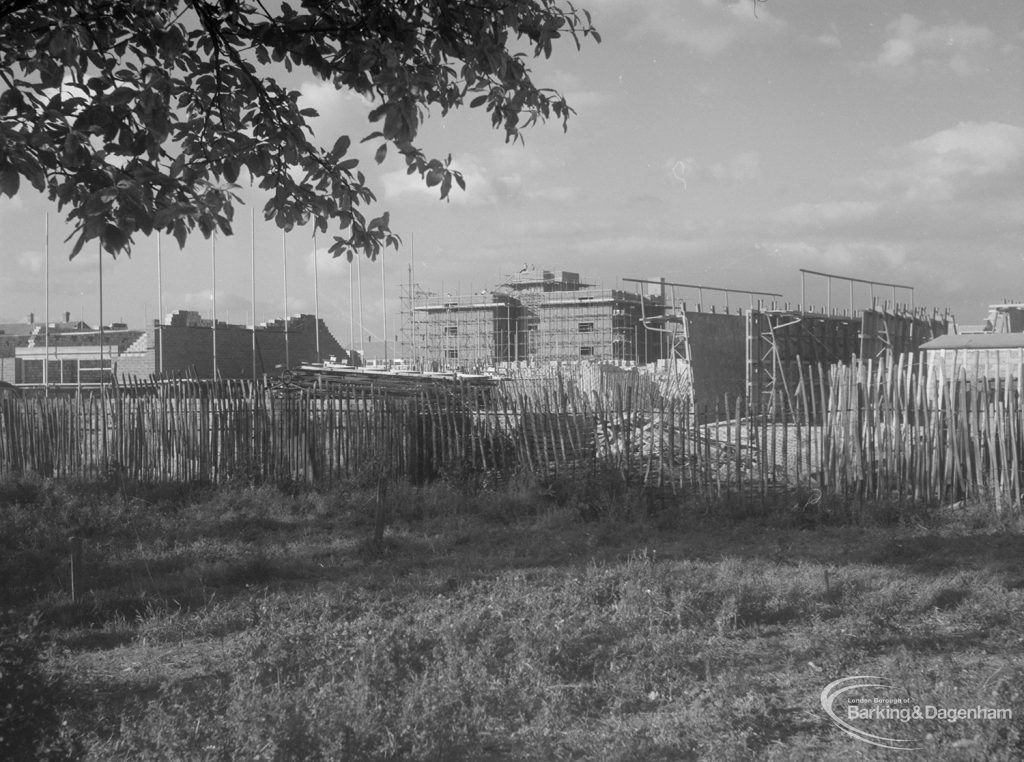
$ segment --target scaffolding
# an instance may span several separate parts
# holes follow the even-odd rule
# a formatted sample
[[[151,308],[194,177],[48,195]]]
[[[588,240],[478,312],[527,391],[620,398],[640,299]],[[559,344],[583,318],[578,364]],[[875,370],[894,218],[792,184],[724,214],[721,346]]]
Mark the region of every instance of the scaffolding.
[[[506,277],[494,289],[477,294],[440,296],[423,293],[411,281],[403,294],[404,327],[403,342],[416,366],[435,370],[467,370],[494,367],[503,363],[588,360],[629,364],[645,364],[661,357],[652,333],[644,324],[644,315],[663,311],[661,300],[618,289],[599,288],[581,280],[576,272],[526,269]]]
[[[518,292],[522,307],[522,322],[525,332],[525,359],[550,360],[595,360],[641,364],[657,359],[648,342],[647,331],[642,321],[645,309],[661,309],[629,291],[590,288],[567,292]]]
[[[428,370],[466,370],[488,368],[515,358],[518,351],[516,316],[516,305],[506,295],[490,292],[481,294],[424,297],[412,307],[412,342],[421,358],[419,365]]]

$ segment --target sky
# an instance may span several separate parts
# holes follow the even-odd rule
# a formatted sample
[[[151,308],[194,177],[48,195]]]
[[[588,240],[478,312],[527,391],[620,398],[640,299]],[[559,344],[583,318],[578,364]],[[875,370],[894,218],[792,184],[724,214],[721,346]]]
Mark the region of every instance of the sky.
[[[791,305],[801,300],[801,268],[914,287],[915,306],[951,311],[960,323],[980,323],[992,302],[1024,301],[1024,6],[1019,0],[954,1],[804,0],[681,0],[584,0],[604,41],[584,40],[581,52],[568,39],[531,67],[537,84],[561,89],[576,112],[566,133],[555,121],[527,131],[524,144],[508,145],[481,108],[428,117],[419,139],[428,155],[451,156],[468,185],[443,203],[393,156],[377,167],[367,149],[364,170],[379,199],[371,214],[387,209],[404,245],[377,262],[350,263],[329,258],[323,235],[314,249],[311,227],[284,234],[260,217],[260,192],[244,187],[234,237],[216,240],[218,319],[251,324],[252,255],[255,251],[256,320],[273,319],[287,313],[318,310],[342,345],[361,342],[372,357],[382,337],[399,335],[402,297],[414,279],[418,293],[478,293],[526,266],[575,271],[594,284],[635,289],[621,278],[664,278],[672,282],[781,293]],[[0,323],[44,315],[45,230],[49,211],[50,318],[99,319],[98,253],[67,260],[69,229],[54,206],[30,190],[0,203]],[[104,320],[140,326],[158,315],[157,241],[136,238],[132,256],[103,262]],[[182,250],[169,238],[161,242],[163,313],[190,308],[209,315],[213,304],[212,243],[196,235]],[[328,147],[339,134],[366,135],[370,102],[315,81],[288,80],[320,114],[311,124]],[[825,278],[809,277],[804,291],[807,305],[824,305],[829,298]],[[835,282],[832,305],[849,307],[849,285]],[[852,293],[855,308],[869,306],[869,287],[858,283]],[[676,297],[696,302],[696,290],[676,289]]]

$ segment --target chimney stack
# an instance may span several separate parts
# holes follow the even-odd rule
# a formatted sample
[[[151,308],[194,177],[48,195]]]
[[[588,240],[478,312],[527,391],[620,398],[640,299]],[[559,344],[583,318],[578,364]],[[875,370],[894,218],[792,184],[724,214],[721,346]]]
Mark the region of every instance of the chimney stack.
[[[30,312],[28,316],[28,321],[30,325],[34,325],[35,323],[34,317],[34,312]]]
[[[64,314],[64,322],[66,323],[70,323],[71,314],[69,311],[65,311]]]

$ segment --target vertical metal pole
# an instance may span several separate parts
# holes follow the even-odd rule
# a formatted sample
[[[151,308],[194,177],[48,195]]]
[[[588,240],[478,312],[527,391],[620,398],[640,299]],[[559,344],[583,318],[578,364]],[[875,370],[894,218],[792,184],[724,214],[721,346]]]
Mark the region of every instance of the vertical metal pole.
[[[827,285],[827,293],[826,314],[831,314],[831,283],[832,279],[829,275],[826,279]]]
[[[251,268],[251,291],[252,329],[251,341],[252,361],[252,377],[254,383],[257,379],[257,338],[256,327],[257,323],[256,310],[256,279],[255,236],[255,221],[254,210],[251,210],[250,220],[251,236],[250,266]]]
[[[355,255],[356,267],[358,302],[359,343],[362,360],[365,362],[365,348],[363,340],[364,331],[363,328],[363,307],[361,281],[360,264],[361,257],[358,253]]]
[[[854,313],[854,292],[853,283],[852,279],[849,283],[850,310],[851,317]]]
[[[49,271],[49,236],[48,211],[44,215],[44,275],[45,287],[44,310],[45,314],[44,319],[44,337],[45,357],[43,365],[43,382],[46,396],[48,396],[49,386],[49,375],[48,375],[50,352],[49,341],[49,304],[50,288]]]
[[[107,426],[108,422],[104,378],[105,373],[104,362],[104,330],[103,299],[103,279],[102,240],[98,240],[98,250],[99,260],[98,264],[99,274],[99,329],[100,351],[100,380],[99,384],[101,403],[101,453],[103,468],[105,469],[109,463],[108,432]]]
[[[158,371],[162,379],[164,368],[164,353],[162,333],[164,314],[162,270],[162,237],[158,230],[157,235],[158,304],[157,329],[158,356],[157,361]]]
[[[413,338],[412,344],[403,349],[410,354],[416,354],[416,360],[417,370],[423,370],[419,368],[420,360],[420,353],[413,350],[416,345],[416,322],[415,318],[416,312],[416,235],[414,231],[409,236],[410,241],[409,262],[409,331],[405,336]]]
[[[216,291],[217,287],[216,270],[216,230],[214,230],[211,239],[212,283],[212,349],[213,379],[217,381],[218,375],[217,348],[217,295]]]
[[[321,363],[320,326],[319,298],[318,279],[318,256],[315,221],[314,223],[313,236],[313,258],[314,280],[314,301],[315,323],[315,340],[317,363]]]
[[[894,285],[892,288],[892,296],[893,312],[896,313],[897,295],[897,290]]]
[[[352,263],[350,260],[349,283],[350,326],[349,349],[349,364],[354,365],[351,355],[355,350],[355,335],[354,298],[354,283]]]
[[[285,359],[285,369],[290,369],[288,309],[287,259],[286,238],[286,231],[282,230],[282,255],[283,277],[284,320],[284,337]]]
[[[381,284],[382,302],[383,330],[383,350],[385,367],[388,367],[388,344],[387,321],[386,288],[386,273],[384,265],[384,257],[382,253],[381,258]]]
[[[102,241],[98,241],[98,248],[99,260],[98,264],[99,280],[99,316],[100,370],[100,388],[103,389],[104,367],[104,334],[103,293],[103,270],[102,247]]]
[[[801,312],[805,311],[806,299],[806,273],[801,272],[801,293],[800,310]]]

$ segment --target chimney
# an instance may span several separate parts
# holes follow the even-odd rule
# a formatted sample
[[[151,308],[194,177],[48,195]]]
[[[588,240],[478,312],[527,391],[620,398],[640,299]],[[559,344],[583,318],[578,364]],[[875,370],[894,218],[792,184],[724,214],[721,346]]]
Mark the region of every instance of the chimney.
[[[69,311],[65,311],[64,314],[64,322],[66,323],[70,323],[71,314]]]
[[[28,316],[28,321],[30,325],[34,325],[35,323],[34,317],[34,312],[30,312]]]

